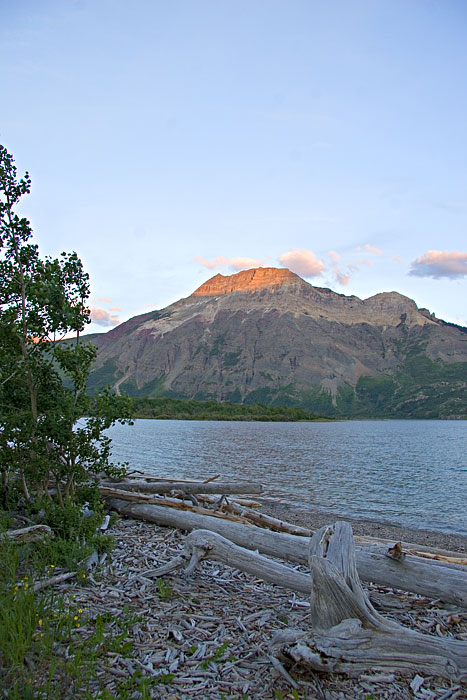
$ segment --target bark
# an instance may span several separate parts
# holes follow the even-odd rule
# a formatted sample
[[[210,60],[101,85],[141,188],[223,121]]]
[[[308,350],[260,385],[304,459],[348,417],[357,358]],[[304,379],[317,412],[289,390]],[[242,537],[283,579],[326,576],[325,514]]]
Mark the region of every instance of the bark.
[[[356,559],[358,574],[363,581],[370,581],[383,586],[414,592],[432,599],[438,599],[467,608],[467,572],[464,567],[445,562],[433,561],[409,555],[402,561],[396,561],[387,556],[386,548],[379,546],[356,547]],[[215,532],[246,548],[256,550],[267,555],[303,564],[308,564],[309,538],[268,531],[255,526],[229,522],[211,516],[185,511],[180,511],[155,505],[144,505],[111,498],[108,501],[109,506],[126,516],[184,530],[205,529]]]

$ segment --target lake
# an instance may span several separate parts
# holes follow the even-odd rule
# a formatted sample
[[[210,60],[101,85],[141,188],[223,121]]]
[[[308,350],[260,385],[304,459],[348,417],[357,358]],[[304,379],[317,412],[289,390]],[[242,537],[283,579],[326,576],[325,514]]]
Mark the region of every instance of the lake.
[[[467,423],[460,421],[414,420],[328,422],[320,423],[287,423],[144,420],[140,419],[132,426],[115,425],[108,433],[113,439],[113,460],[129,462],[129,466],[157,476],[202,479],[219,473],[222,477],[256,481],[263,484],[267,495],[279,496],[292,503],[310,505],[342,516],[346,515],[396,523],[404,526],[467,535]]]

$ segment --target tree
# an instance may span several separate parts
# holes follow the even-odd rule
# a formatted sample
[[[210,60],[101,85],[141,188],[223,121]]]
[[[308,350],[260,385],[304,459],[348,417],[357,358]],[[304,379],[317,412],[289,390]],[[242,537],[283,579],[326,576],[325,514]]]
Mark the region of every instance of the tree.
[[[40,257],[38,247],[32,240],[32,231],[28,219],[18,216],[15,209],[22,196],[29,193],[31,184],[28,173],[19,180],[13,157],[0,145],[0,467],[4,495],[13,474],[18,476],[25,499],[30,502],[33,494],[39,496],[47,494],[50,477],[55,481],[58,503],[73,497],[76,487],[97,472],[113,473],[115,469],[110,463],[110,441],[103,431],[117,421],[128,422],[130,414],[129,401],[106,390],[93,397],[86,395],[86,381],[96,353],[95,347],[82,341],[80,335],[89,320],[87,302],[89,295],[89,277],[76,253],[62,253],[60,258]],[[68,333],[76,333],[74,341],[62,340]],[[76,426],[77,420],[84,416],[89,418]]]

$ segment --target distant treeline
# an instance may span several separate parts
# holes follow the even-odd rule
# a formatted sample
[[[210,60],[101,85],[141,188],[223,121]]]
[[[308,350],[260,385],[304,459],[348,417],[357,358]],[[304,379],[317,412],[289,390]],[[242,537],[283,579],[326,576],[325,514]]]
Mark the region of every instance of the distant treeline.
[[[279,406],[268,406],[261,404],[250,405],[246,406],[229,402],[201,401],[186,399],[162,398],[140,398],[132,398],[135,418],[173,419],[188,420],[225,420],[248,421],[304,421],[327,420],[326,416],[320,415],[303,408]]]

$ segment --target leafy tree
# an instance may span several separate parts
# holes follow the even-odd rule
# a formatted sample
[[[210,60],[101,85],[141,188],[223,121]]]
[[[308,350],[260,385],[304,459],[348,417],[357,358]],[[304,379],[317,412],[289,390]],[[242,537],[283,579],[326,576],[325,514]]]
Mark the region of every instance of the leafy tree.
[[[130,406],[127,400],[105,391],[91,398],[86,395],[86,380],[96,353],[94,346],[83,343],[79,336],[89,321],[89,277],[76,253],[62,253],[60,258],[40,257],[38,247],[32,240],[31,226],[26,218],[18,216],[15,210],[22,196],[30,192],[31,182],[28,173],[19,180],[13,157],[0,145],[0,466],[4,497],[13,475],[18,475],[26,501],[48,494],[48,487],[51,477],[55,483],[58,503],[72,498],[77,486],[96,472],[114,473],[115,468],[109,463],[110,441],[103,432],[117,420],[124,422],[129,419]],[[64,335],[75,332],[76,340],[62,342]],[[76,424],[83,415],[89,418]]]

